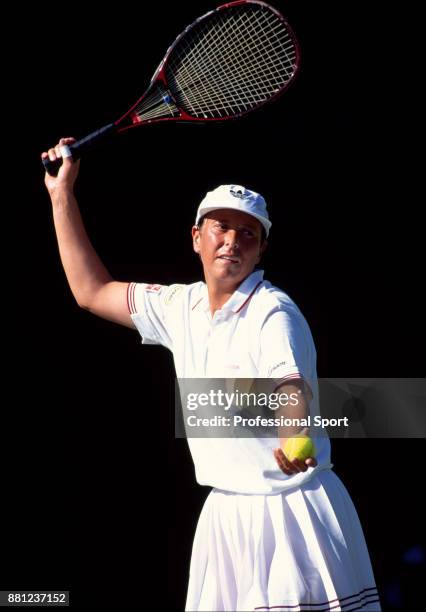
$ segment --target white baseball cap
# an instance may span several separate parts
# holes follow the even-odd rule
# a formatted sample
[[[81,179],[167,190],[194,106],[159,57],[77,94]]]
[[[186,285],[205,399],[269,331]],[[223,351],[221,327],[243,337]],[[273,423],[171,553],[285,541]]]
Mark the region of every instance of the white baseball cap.
[[[272,224],[269,219],[265,200],[261,195],[242,186],[238,185],[222,185],[207,193],[198,208],[195,224],[198,226],[201,217],[212,211],[222,209],[231,209],[244,212],[256,218],[262,225],[265,230],[267,237]]]

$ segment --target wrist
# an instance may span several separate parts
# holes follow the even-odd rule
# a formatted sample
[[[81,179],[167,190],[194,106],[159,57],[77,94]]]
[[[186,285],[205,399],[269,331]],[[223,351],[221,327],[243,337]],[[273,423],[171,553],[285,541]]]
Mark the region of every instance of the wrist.
[[[65,207],[75,200],[72,186],[64,185],[60,185],[51,190],[50,193],[51,202],[54,209],[61,208]]]

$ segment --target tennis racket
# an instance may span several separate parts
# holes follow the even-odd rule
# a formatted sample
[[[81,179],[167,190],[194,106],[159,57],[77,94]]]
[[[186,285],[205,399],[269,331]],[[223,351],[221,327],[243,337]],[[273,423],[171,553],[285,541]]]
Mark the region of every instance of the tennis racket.
[[[283,16],[274,8],[259,0],[237,0],[218,7],[197,19],[181,33],[167,51],[165,56],[153,76],[147,90],[122,117],[70,145],[68,153],[75,161],[95,145],[108,140],[114,135],[142,125],[165,121],[206,122],[234,119],[254,110],[282,94],[294,80],[300,65],[299,45],[291,28]],[[58,171],[63,159],[52,161],[47,158],[42,161],[48,173],[54,177]]]

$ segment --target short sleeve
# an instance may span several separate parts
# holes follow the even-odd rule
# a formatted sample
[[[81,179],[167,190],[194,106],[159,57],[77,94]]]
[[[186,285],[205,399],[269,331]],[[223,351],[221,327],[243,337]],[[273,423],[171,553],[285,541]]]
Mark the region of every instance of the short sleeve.
[[[262,377],[273,379],[276,386],[284,382],[299,379],[305,380],[309,385],[316,366],[315,361],[315,350],[309,328],[300,312],[277,309],[268,315],[261,329],[260,340],[260,365],[259,372]]]
[[[173,328],[181,324],[179,316],[179,309],[173,308],[169,308],[173,301],[178,296],[185,285],[170,285],[170,286],[155,284],[139,283],[129,283],[127,296],[129,311],[133,322],[140,334],[144,344],[154,344],[161,345],[173,351]]]

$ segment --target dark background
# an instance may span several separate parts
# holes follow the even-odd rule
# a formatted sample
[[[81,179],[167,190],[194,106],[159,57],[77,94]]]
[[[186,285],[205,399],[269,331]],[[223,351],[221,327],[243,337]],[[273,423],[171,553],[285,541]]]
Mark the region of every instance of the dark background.
[[[3,486],[0,585],[2,589],[70,589],[73,607],[132,609],[155,607],[183,611],[192,540],[199,513],[209,489],[196,484],[186,441],[173,439],[173,369],[172,355],[160,347],[141,347],[137,333],[101,320],[78,309],[67,286],[58,256],[39,154],[64,136],[81,137],[120,116],[142,93],[169,44],[186,25],[216,4],[209,1],[114,6],[40,5],[13,16],[4,25],[14,41],[9,51],[14,112],[3,120],[13,133],[4,174],[5,195],[3,240],[4,320],[3,401],[0,456]],[[241,183],[265,194],[273,223],[269,252],[264,262],[267,278],[293,296],[311,325],[318,352],[318,374],[322,377],[423,377],[422,228],[420,221],[420,163],[414,152],[421,130],[416,70],[418,17],[408,3],[390,9],[386,2],[370,4],[278,0],[273,4],[289,18],[302,47],[302,70],[296,83],[278,102],[239,121],[210,126],[158,125],[130,131],[114,144],[84,158],[76,191],[89,234],[103,261],[116,279],[164,283],[200,280],[201,267],[191,249],[190,230],[198,204],[206,191],[222,183]],[[417,609],[420,596],[420,577],[424,572],[423,509],[419,502],[423,440],[333,440],[333,465],[352,495],[364,528],[384,609]]]

